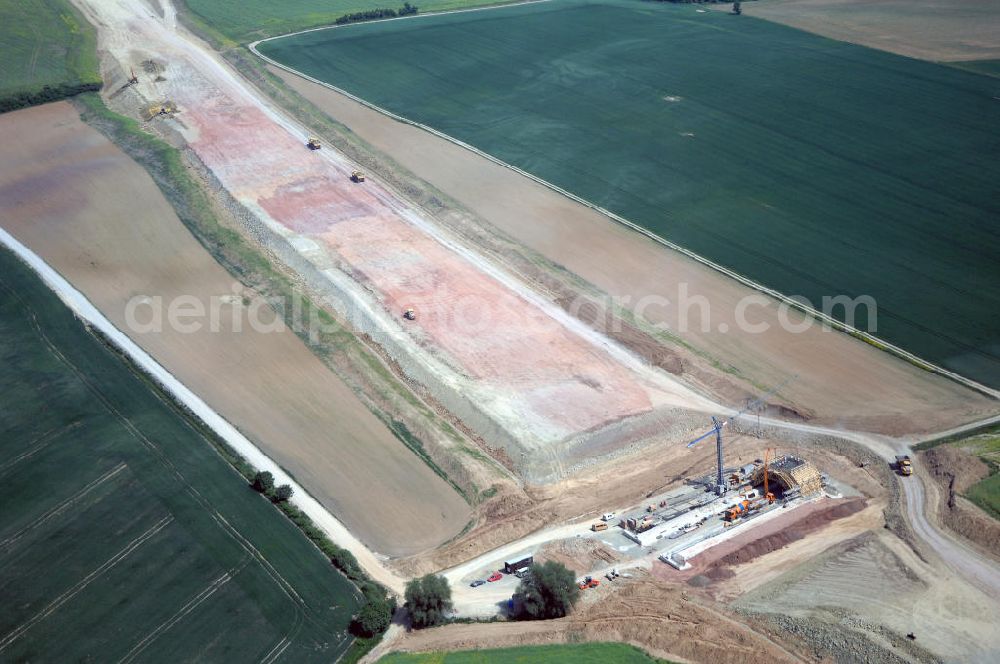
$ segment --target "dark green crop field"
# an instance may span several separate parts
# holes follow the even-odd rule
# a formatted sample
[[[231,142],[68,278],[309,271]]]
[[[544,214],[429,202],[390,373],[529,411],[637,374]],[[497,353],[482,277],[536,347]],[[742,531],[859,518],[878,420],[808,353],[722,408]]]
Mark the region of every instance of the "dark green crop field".
[[[4,55],[0,72],[0,111],[8,110],[33,103],[41,103],[57,99],[89,89],[100,89],[95,31],[68,0],[0,0],[0,51]]]
[[[420,653],[391,653],[379,661],[385,664],[533,664],[537,662],[548,664],[652,664],[663,661],[652,657],[640,650],[630,645],[618,643],[585,643],[576,644],[514,647],[501,649],[450,652]]]
[[[353,643],[346,629],[358,604],[357,593],[290,521],[250,488],[191,423],[84,327],[27,267],[5,249],[0,249],[0,481],[3,485],[0,518],[0,662],[333,662]]]
[[[878,304],[877,335],[923,357],[992,386],[1000,386],[1000,102],[1000,86],[994,78],[841,43],[757,19],[682,6],[624,0],[557,0],[534,5],[350,26],[279,39],[260,45],[263,54],[405,117],[429,125],[606,208],[662,236],[783,293],[802,296],[821,309],[824,296],[873,296]],[[863,315],[856,326],[870,327]]]

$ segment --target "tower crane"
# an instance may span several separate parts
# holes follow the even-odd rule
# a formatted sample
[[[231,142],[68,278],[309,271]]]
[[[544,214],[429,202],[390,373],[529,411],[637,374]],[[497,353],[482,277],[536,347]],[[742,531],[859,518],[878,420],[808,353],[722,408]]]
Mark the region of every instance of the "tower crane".
[[[765,404],[766,400],[776,393],[786,385],[798,377],[793,375],[766,393],[747,404],[744,408],[725,420],[720,421],[715,415],[711,416],[713,428],[687,444],[688,449],[714,434],[716,441],[717,471],[715,489],[716,495],[722,496],[728,489],[724,476],[723,455],[722,429],[729,425],[746,412]]]

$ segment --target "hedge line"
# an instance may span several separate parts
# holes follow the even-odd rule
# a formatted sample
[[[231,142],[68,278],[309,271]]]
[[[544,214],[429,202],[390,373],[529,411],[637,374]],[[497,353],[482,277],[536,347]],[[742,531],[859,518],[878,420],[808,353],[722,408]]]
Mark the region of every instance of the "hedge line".
[[[18,109],[65,99],[85,92],[98,91],[103,87],[101,81],[82,83],[65,83],[54,85],[45,85],[41,89],[32,91],[28,90],[11,93],[0,97],[0,113],[11,111]]]
[[[399,17],[418,13],[418,8],[406,1],[403,6],[398,10],[387,8],[376,8],[360,12],[344,15],[335,20],[335,24],[340,25],[357,22]]]

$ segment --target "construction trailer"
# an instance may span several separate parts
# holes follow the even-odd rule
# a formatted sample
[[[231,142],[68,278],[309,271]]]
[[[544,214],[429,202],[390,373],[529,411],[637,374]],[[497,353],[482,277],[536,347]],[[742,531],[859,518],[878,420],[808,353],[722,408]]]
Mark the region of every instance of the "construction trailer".
[[[503,570],[506,575],[515,574],[520,571],[529,568],[533,563],[533,554],[529,554],[524,556],[510,560],[504,562]]]

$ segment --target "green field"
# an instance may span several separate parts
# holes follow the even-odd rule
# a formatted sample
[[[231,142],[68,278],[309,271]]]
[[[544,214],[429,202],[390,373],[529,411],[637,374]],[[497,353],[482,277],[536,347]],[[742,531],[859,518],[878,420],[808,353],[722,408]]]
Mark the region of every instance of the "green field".
[[[966,496],[994,518],[1000,519],[1000,430],[995,429],[991,432],[961,442],[957,444],[970,449],[989,465],[991,472],[989,476],[973,485],[966,492]]]
[[[337,18],[349,14],[377,8],[389,8],[397,10],[403,5],[404,0],[288,0],[278,3],[268,0],[183,0],[188,10],[210,28],[235,42],[246,42],[314,27],[333,24]],[[417,6],[421,12],[435,12],[512,2],[517,0],[411,0],[410,4]]]
[[[433,127],[609,209],[677,243],[788,295],[801,295],[821,309],[824,295],[872,296],[878,301],[877,335],[930,360],[985,383],[1000,387],[1000,156],[1000,89],[993,78],[830,40],[765,21],[717,12],[696,13],[695,7],[624,0],[554,0],[548,3],[349,26],[273,40],[260,45],[264,54],[408,118]],[[863,308],[855,325],[868,328]]]
[[[642,651],[632,646],[618,643],[589,643],[583,644],[528,646],[502,649],[412,654],[408,653],[392,653],[379,660],[380,664],[533,664],[538,661],[547,664],[651,664],[665,661],[651,657]]]
[[[333,662],[353,644],[346,630],[358,604],[358,592],[278,510],[249,488],[241,476],[221,458],[203,431],[86,329],[28,268],[6,250],[0,250],[0,477],[5,493],[0,505],[0,662],[35,662]]]
[[[100,83],[97,60],[95,31],[67,0],[0,0],[0,43],[3,55],[3,65],[0,69],[0,110],[7,110],[24,104],[15,104],[13,99],[20,94],[42,96],[31,103],[49,101],[91,88]],[[51,89],[45,93],[41,91],[46,85]]]

